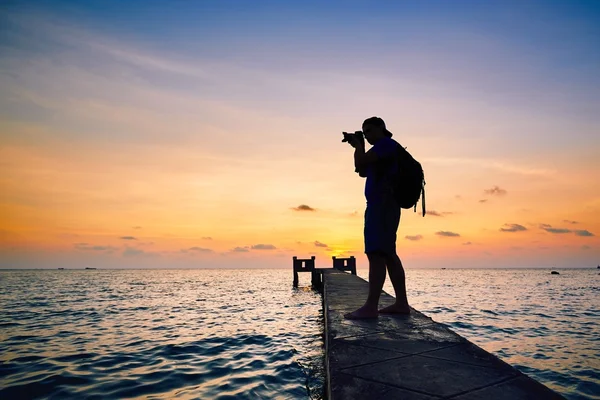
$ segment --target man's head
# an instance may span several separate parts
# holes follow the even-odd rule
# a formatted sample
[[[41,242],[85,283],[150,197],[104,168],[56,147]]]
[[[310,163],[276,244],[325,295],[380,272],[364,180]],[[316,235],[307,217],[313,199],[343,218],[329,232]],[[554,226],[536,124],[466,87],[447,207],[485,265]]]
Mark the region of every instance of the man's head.
[[[362,129],[366,140],[372,145],[381,139],[385,137],[392,137],[392,133],[387,130],[385,123],[381,118],[377,117],[372,117],[367,119],[363,122]]]

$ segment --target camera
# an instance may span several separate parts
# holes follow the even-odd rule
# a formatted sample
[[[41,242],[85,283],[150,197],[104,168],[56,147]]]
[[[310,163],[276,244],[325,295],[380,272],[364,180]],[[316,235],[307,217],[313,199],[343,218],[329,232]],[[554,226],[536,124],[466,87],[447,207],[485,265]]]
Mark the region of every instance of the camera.
[[[364,138],[363,132],[361,131],[355,131],[354,133],[342,132],[344,137],[342,141],[343,142],[351,142],[355,136],[360,140],[363,140]]]

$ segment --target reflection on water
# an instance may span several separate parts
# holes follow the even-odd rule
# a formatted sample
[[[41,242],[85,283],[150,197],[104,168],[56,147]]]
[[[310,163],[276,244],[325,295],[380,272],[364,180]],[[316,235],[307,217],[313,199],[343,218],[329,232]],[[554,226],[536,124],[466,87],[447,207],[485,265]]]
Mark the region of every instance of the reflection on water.
[[[0,271],[0,305],[3,311],[0,317],[0,398],[70,397],[103,398],[137,397],[142,398],[321,398],[323,384],[322,313],[320,296],[311,290],[292,289],[290,272],[286,270],[188,270],[70,271]]]
[[[489,270],[447,269],[443,270],[407,270],[407,292],[412,306],[430,316],[436,321],[444,323],[456,332],[515,367],[570,399],[581,399],[600,398],[600,277],[595,269],[559,270],[561,275],[551,275],[549,270],[533,270],[495,269]],[[383,290],[394,295],[389,278]],[[359,269],[358,274],[366,279],[368,274],[366,269]]]

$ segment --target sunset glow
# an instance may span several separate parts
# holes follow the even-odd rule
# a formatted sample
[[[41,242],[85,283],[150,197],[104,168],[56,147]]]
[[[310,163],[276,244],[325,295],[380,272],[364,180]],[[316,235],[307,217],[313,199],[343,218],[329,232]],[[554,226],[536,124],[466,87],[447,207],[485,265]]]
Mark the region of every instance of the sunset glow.
[[[0,38],[0,268],[146,268],[291,267],[291,258],[316,256],[319,266],[331,266],[331,256],[357,256],[359,267],[366,267],[363,246],[364,181],[354,173],[351,148],[341,141],[341,132],[360,129],[363,119],[376,115],[383,118],[394,135],[425,167],[427,216],[404,209],[398,235],[398,252],[407,268],[474,267],[594,267],[600,263],[600,67],[598,10],[559,1],[556,7],[512,7],[507,3],[470,3],[458,14],[450,3],[382,3],[376,7],[355,3],[322,6],[268,2],[259,7],[245,2],[172,2],[167,10],[159,2],[119,4],[118,15],[94,2],[58,2],[53,7],[34,4],[6,6],[0,17],[4,28]]]

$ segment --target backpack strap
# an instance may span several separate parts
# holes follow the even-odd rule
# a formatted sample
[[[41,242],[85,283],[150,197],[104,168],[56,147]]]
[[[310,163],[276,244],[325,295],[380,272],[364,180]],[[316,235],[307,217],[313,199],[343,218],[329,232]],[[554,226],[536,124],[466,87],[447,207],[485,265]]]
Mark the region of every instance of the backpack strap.
[[[425,182],[423,179],[422,186],[421,195],[422,209],[422,213],[423,217],[424,217],[426,213],[425,196]],[[414,212],[416,212],[417,205],[415,202],[414,208]]]
[[[422,213],[423,217],[424,217],[426,213],[425,196],[425,184],[426,184],[425,180],[423,180],[422,187]],[[416,205],[415,206],[416,208]]]

